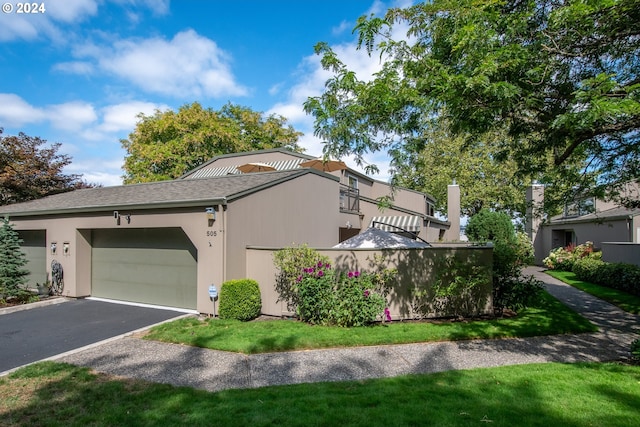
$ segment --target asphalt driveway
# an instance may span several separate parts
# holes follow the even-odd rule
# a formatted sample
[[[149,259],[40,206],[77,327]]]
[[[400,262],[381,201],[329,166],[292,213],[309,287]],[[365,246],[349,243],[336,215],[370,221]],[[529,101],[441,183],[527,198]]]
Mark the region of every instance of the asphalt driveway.
[[[53,305],[49,305],[3,315],[0,316],[0,373],[17,367],[89,345],[176,317],[183,316],[183,312],[118,304],[106,302],[81,299]]]

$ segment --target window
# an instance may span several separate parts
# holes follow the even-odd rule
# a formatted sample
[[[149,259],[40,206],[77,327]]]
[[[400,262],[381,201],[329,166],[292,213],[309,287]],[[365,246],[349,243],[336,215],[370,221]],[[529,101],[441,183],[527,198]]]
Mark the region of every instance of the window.
[[[358,189],[358,178],[354,176],[350,175],[347,176],[348,181],[348,185],[349,187],[354,189]]]
[[[576,217],[584,215],[595,212],[595,199],[591,197],[592,198],[585,198],[574,201],[565,205],[564,217]]]

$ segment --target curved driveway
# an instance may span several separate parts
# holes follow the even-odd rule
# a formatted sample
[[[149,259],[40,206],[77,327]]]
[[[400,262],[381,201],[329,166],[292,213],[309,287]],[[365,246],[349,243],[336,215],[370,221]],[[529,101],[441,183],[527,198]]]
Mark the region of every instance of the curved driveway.
[[[40,360],[83,347],[170,319],[184,315],[184,313],[167,309],[160,309],[119,304],[100,301],[81,299],[54,304],[6,314],[0,316],[0,373]]]

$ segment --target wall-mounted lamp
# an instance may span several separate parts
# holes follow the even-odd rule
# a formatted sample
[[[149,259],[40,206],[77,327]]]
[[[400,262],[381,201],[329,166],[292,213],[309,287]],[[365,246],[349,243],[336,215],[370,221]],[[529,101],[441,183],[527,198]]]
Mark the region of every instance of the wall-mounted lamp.
[[[63,255],[69,255],[70,253],[70,243],[68,242],[64,242],[63,245]]]
[[[207,207],[205,210],[206,215],[207,217],[208,225],[211,226],[212,226],[216,219],[216,212],[214,208],[212,207]]]
[[[56,255],[57,249],[57,242],[51,242],[50,247],[51,253],[52,255]]]
[[[346,223],[346,227],[347,229],[351,229],[352,227],[352,223],[351,225],[350,221],[347,221]]]
[[[116,220],[116,224],[119,225],[121,224],[121,217],[124,216],[124,217],[127,222],[127,224],[130,224],[131,220],[131,214],[121,214],[117,211],[113,211],[113,215]]]

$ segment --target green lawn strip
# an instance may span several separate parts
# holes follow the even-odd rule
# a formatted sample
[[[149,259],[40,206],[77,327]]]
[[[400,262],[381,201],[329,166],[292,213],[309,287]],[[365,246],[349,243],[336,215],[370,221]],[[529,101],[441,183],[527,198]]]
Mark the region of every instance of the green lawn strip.
[[[539,307],[523,310],[517,317],[486,320],[474,320],[455,322],[394,322],[366,327],[349,328],[314,326],[291,320],[282,320],[243,322],[217,319],[204,321],[194,318],[187,318],[154,327],[145,338],[212,349],[250,354],[309,349],[410,343],[489,338],[503,338],[593,332],[597,330],[595,326],[545,292],[543,303]]]
[[[588,293],[594,296],[617,306],[627,312],[635,314],[640,314],[640,297],[618,290],[587,282],[581,281],[577,279],[575,273],[563,271],[547,270],[546,273],[551,276]]]
[[[119,379],[91,372],[87,369],[53,362],[43,362],[22,369],[0,380],[0,395],[16,397],[0,400],[0,426],[18,425],[59,426],[113,425],[176,426],[331,426],[338,425],[361,426],[401,426],[410,425],[433,426],[489,425],[496,426],[625,426],[640,425],[640,367],[614,364],[536,364],[456,371],[351,382],[303,384],[211,393],[190,388]]]

